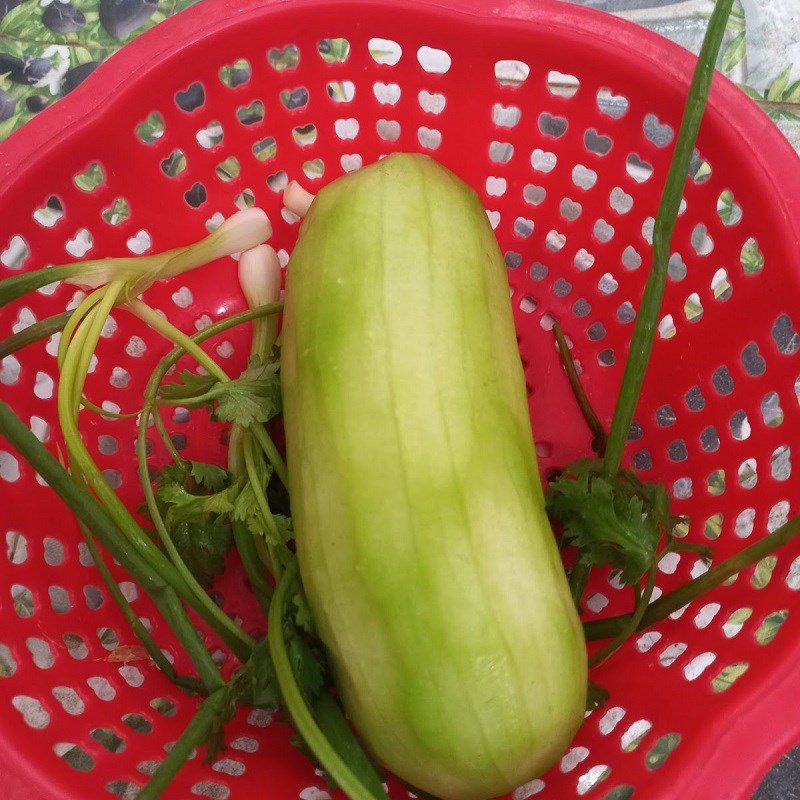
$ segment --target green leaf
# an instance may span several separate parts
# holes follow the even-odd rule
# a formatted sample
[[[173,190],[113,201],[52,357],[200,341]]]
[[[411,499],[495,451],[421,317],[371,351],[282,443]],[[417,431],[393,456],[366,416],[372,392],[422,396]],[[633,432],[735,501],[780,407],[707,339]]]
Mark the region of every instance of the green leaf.
[[[32,27],[35,32],[39,28],[38,17],[41,11],[37,3],[23,3],[10,10],[0,21],[0,37],[14,39],[21,37],[26,38]],[[7,50],[3,41],[3,51]]]
[[[263,639],[257,643],[253,649],[249,664],[252,677],[252,705],[257,707],[275,710],[280,706],[280,694],[273,662],[270,653],[268,639]]]
[[[206,495],[193,494],[186,487],[171,481],[157,488],[157,498],[168,507],[166,518],[167,524],[188,521],[201,521],[213,515],[228,515],[233,509],[238,489],[238,485],[230,486],[221,491]]]
[[[280,413],[281,407],[280,379],[277,373],[277,363],[263,363],[258,362],[244,371],[238,379],[219,385],[216,396],[217,404],[215,412],[216,418],[221,421],[235,422],[245,427],[255,423],[264,423]]]
[[[745,31],[741,31],[727,44],[722,57],[721,68],[723,72],[730,72],[743,61],[746,50],[746,35]]]
[[[230,475],[224,468],[214,465],[196,461],[190,461],[190,474],[198,486],[201,486],[213,493],[221,491],[229,481]]]
[[[175,401],[184,400],[188,401],[195,397],[206,394],[218,383],[217,379],[209,375],[195,373],[184,369],[178,376],[177,380],[162,386],[159,393],[163,399]]]
[[[555,481],[548,496],[548,512],[563,525],[566,542],[579,549],[579,557],[583,563],[596,566],[609,565],[621,571],[620,580],[626,584],[637,584],[654,563],[658,545],[665,531],[671,531],[677,520],[669,513],[669,499],[662,485],[643,483],[630,472],[622,471],[613,485],[602,477],[600,461],[586,460],[574,464]]]
[[[780,101],[784,99],[784,93],[788,86],[791,76],[793,67],[790,64],[778,77],[773,80],[766,94],[766,99],[770,101]]]
[[[800,104],[800,79],[789,86],[786,90],[783,98],[785,102],[796,103]]]
[[[202,586],[209,587],[213,579],[223,571],[225,557],[232,543],[232,530],[226,522],[195,522],[182,521],[168,525],[168,531],[182,559],[192,574]]]

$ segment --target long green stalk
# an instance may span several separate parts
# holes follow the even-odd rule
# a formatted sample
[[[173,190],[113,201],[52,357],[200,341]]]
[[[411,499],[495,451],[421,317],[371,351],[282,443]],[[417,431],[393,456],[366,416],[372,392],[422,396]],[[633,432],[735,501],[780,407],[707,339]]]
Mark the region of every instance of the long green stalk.
[[[666,282],[672,237],[674,232],[689,168],[706,106],[717,59],[732,6],[734,0],[718,0],[711,16],[696,67],[654,229],[652,267],[648,278],[635,324],[628,356],[609,436],[604,462],[604,476],[613,479],[619,470],[622,456],[638,401],[652,350]]]
[[[137,800],[157,800],[162,794],[189,758],[193,750],[204,743],[212,729],[222,716],[232,701],[236,688],[232,682],[217,689],[202,702],[197,712],[144,788],[137,794]]]
[[[15,448],[67,505],[79,521],[84,524],[152,599],[185,648],[205,683],[214,687],[221,678],[215,664],[206,650],[173,589],[158,574],[141,554],[119,531],[114,520],[92,494],[80,486],[65,469],[4,402],[0,401],[0,434]]]
[[[283,632],[284,618],[292,589],[298,579],[297,564],[294,560],[287,568],[278,584],[270,607],[269,622],[269,645],[278,681],[286,707],[298,731],[333,780],[351,800],[386,800],[385,791],[377,794],[365,785],[348,766],[320,728],[307,705],[293,673]]]
[[[72,311],[68,311],[55,315],[36,322],[0,342],[0,360],[35,342],[43,339],[63,330],[72,315]]]
[[[75,396],[82,384],[80,380],[76,383],[77,370],[87,350],[93,351],[97,343],[89,341],[89,335],[93,330],[100,336],[96,320],[107,315],[107,310],[114,301],[113,294],[109,293],[100,304],[91,310],[78,328],[66,356],[58,391],[59,418],[69,454],[118,527],[154,570],[217,631],[240,659],[247,659],[252,644],[251,640],[238,626],[234,629],[221,625],[216,613],[210,610],[186,582],[181,574],[154,544],[133,518],[108,483],[86,449],[77,427],[77,418],[74,412]]]

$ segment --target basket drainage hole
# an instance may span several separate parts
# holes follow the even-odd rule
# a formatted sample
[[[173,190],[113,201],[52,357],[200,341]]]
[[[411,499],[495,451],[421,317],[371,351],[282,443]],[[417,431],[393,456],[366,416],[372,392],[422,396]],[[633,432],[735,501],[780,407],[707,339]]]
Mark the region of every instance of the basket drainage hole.
[[[252,152],[258,161],[266,161],[275,157],[277,153],[277,143],[274,137],[270,136],[256,142],[252,146]]]
[[[717,212],[720,219],[725,226],[735,226],[743,219],[743,212],[741,207],[735,200],[733,192],[726,188],[719,196],[717,203]]]
[[[238,160],[236,157],[230,156],[215,167],[215,173],[218,178],[224,182],[230,182],[238,178],[241,168]]]
[[[287,44],[282,48],[274,47],[269,49],[267,56],[268,62],[272,68],[279,72],[295,69],[298,65],[300,60],[300,51],[296,44]]]
[[[612,209],[621,215],[626,214],[633,208],[634,202],[633,196],[625,192],[622,188],[617,186],[612,189],[609,197],[609,201]]]
[[[336,103],[348,103],[352,101],[355,95],[355,84],[351,81],[345,80],[343,81],[336,81],[328,82],[326,88],[329,98]],[[306,104],[308,97],[306,91]]]
[[[153,144],[164,136],[165,128],[165,124],[163,116],[159,112],[154,111],[143,121],[136,126],[135,133],[138,139],[143,143],[149,145]]]
[[[656,114],[650,113],[645,116],[643,124],[643,131],[647,139],[655,146],[661,148],[668,146],[672,141],[674,137],[674,129],[669,124],[661,122]]]
[[[84,750],[80,746],[73,743],[58,743],[53,746],[53,750],[56,755],[61,758],[72,768],[80,772],[89,772],[95,767],[95,760]]]
[[[239,106],[236,111],[236,117],[241,124],[248,126],[260,123],[264,118],[264,103],[260,100],[255,100],[248,105]]]
[[[188,205],[193,208],[198,208],[207,201],[207,194],[204,184],[197,182],[184,193],[184,197]]]
[[[73,178],[74,183],[77,188],[84,192],[90,193],[100,186],[105,182],[105,172],[103,166],[98,162],[91,162],[84,172],[76,173]]]
[[[792,355],[800,349],[800,336],[794,328],[792,318],[787,314],[782,314],[776,320],[772,328],[772,337],[780,353],[784,355]]]
[[[385,105],[396,105],[400,98],[401,94],[401,87],[395,83],[389,83],[375,82],[373,85],[373,92],[378,103]],[[421,91],[420,96],[424,93]]]
[[[17,695],[12,698],[12,705],[22,716],[26,724],[30,727],[37,730],[41,730],[47,727],[50,721],[50,716],[38,699],[24,695]]]
[[[316,142],[318,134],[316,126],[310,123],[305,125],[292,128],[292,137],[296,144],[302,147],[310,146]]]
[[[220,144],[223,140],[224,136],[224,132],[222,124],[218,121],[212,121],[203,128],[197,131],[195,138],[198,144],[204,149],[212,149]]]
[[[33,218],[36,223],[46,228],[50,228],[56,225],[64,216],[64,207],[60,198],[54,195],[50,195],[42,207],[36,209],[33,213]]]
[[[193,82],[184,90],[176,92],[175,97],[175,102],[179,109],[187,113],[189,113],[203,106],[205,102],[205,90],[203,84],[199,82]]]
[[[539,130],[543,135],[558,139],[562,137],[567,131],[569,125],[568,121],[565,117],[552,115],[546,112],[544,112],[539,115],[538,124]]]
[[[342,63],[346,61],[349,55],[350,49],[350,44],[348,40],[344,38],[323,38],[317,42],[317,50],[322,59],[327,63]]]
[[[368,41],[368,50],[375,63],[392,66],[398,63],[402,55],[402,48],[398,43],[392,40],[374,37]]]
[[[252,72],[250,63],[247,59],[241,58],[231,64],[223,66],[219,71],[219,77],[222,83],[227,87],[232,89],[244,84],[250,80]]]
[[[630,153],[626,160],[626,170],[629,176],[635,180],[639,184],[647,182],[652,176],[654,172],[653,165],[643,159],[637,153]]]
[[[749,668],[749,662],[735,662],[723,668],[711,681],[712,690],[716,693],[720,693],[725,691],[731,687],[740,677],[746,673]]]
[[[591,128],[585,131],[584,139],[584,143],[587,150],[592,153],[601,156],[605,156],[611,151],[613,144],[611,137],[601,134],[595,128]]]
[[[574,75],[554,70],[550,70],[547,76],[547,86],[548,90],[552,95],[568,99],[574,97],[580,87],[580,80]]]
[[[603,87],[597,92],[596,99],[598,109],[604,114],[614,119],[618,119],[622,117],[628,112],[630,104],[628,98],[621,94],[614,94],[612,90],[607,87]]]
[[[666,761],[669,756],[677,747],[681,741],[681,735],[673,732],[658,739],[653,748],[646,754],[645,761],[647,768],[652,771],[661,767]]]
[[[449,54],[443,50],[426,46],[421,46],[417,52],[417,59],[420,65],[428,73],[440,75],[447,73],[452,65],[452,60]]]
[[[379,119],[376,123],[376,131],[379,137],[385,141],[396,141],[399,137],[401,133],[401,127],[399,122],[393,120]],[[346,137],[340,137],[341,138],[348,138]]]
[[[116,197],[111,205],[103,209],[101,213],[101,217],[104,222],[113,226],[120,225],[129,219],[131,214],[130,203],[123,197]]]
[[[519,87],[526,81],[530,73],[530,67],[524,62],[517,60],[500,60],[495,63],[494,71],[497,82],[502,86]]]

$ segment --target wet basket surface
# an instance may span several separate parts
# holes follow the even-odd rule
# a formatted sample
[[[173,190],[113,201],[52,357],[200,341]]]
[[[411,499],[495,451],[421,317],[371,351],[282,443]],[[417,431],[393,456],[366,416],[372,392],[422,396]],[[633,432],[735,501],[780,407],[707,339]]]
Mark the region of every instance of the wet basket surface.
[[[294,177],[311,190],[394,149],[428,152],[471,183],[483,199],[506,259],[543,473],[589,452],[589,440],[557,360],[550,330],[558,318],[573,343],[590,396],[609,421],[650,256],[652,226],[694,60],[678,47],[612,17],[555,2],[368,2],[206,0],[126,47],[52,113],[45,112],[2,146],[0,159],[0,259],[3,275],[78,258],[165,249],[195,239],[238,207],[258,204],[270,213],[284,264],[296,238],[297,220],[281,213],[281,189]],[[715,84],[677,228],[659,336],[628,452],[629,463],[670,488],[676,511],[689,516],[688,538],[715,546],[717,560],[762,537],[800,510],[800,403],[800,163],[780,134],[744,95],[721,77]],[[800,653],[800,548],[797,542],[631,642],[593,677],[613,693],[609,706],[590,715],[571,749],[551,773],[517,790],[516,799],[590,797],[601,799],[746,798],[771,760],[800,738],[798,657]],[[145,661],[118,661],[133,640],[86,554],[75,522],[33,472],[0,444],[0,771],[6,795],[15,800],[118,797],[129,800],[182,729],[195,707]],[[290,729],[260,712],[241,712],[229,727],[229,749],[211,766],[195,757],[169,789],[167,798],[326,798],[324,782],[289,742]],[[112,408],[133,409],[164,344],[120,310],[105,331],[86,390]],[[244,305],[229,258],[151,289],[148,301],[190,332]],[[53,449],[58,446],[54,395],[56,339],[6,358],[0,372],[0,393]],[[87,445],[131,508],[139,503],[131,423],[81,415]],[[175,443],[185,454],[209,460],[224,458],[223,432],[204,417],[179,410],[166,418]],[[0,316],[0,336],[76,304],[81,295],[62,284],[26,298]],[[625,611],[631,599],[611,579],[598,577],[587,594],[586,618]],[[241,573],[234,563],[217,588],[228,610],[255,621]],[[704,568],[686,553],[661,563],[656,591],[666,591]],[[231,373],[243,367],[248,332],[238,330],[209,344]],[[127,595],[168,650],[171,642],[147,598],[116,569]]]

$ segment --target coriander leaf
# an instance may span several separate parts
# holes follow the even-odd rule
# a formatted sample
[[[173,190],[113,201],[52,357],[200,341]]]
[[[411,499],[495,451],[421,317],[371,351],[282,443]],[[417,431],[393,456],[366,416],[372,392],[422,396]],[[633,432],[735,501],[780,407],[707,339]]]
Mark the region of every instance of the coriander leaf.
[[[195,522],[181,521],[168,526],[168,531],[177,550],[187,567],[200,584],[207,588],[212,583],[213,579],[223,571],[225,556],[232,545],[232,532],[230,526],[222,522]]]
[[[280,705],[280,694],[274,667],[270,653],[268,640],[264,639],[256,644],[253,649],[249,664],[252,686],[252,705],[270,710],[276,710]]]
[[[245,427],[255,423],[264,423],[280,413],[282,407],[279,376],[276,363],[263,363],[257,361],[249,367],[235,380],[222,384],[218,388],[215,416],[220,421],[236,422]]]
[[[281,543],[286,543],[294,538],[293,522],[291,517],[280,514],[274,514],[273,517],[276,523],[281,539]]]
[[[158,487],[156,492],[158,500],[167,506],[166,521],[168,525],[184,521],[202,521],[210,516],[231,514],[239,485],[230,486],[221,491],[206,495],[199,495],[193,494],[184,486],[176,482],[170,481]]]
[[[213,388],[218,382],[216,378],[210,375],[194,373],[188,370],[182,370],[178,376],[176,381],[162,385],[159,391],[159,397],[170,400],[190,400],[195,397],[205,394]]]
[[[578,463],[569,471],[562,474],[553,484],[548,499],[548,512],[563,525],[566,542],[580,549],[579,558],[586,564],[598,566],[608,564],[620,570],[622,583],[636,584],[653,563],[662,533],[659,523],[664,511],[659,507],[654,514],[651,502],[646,503],[628,480],[619,480],[612,485],[599,474],[594,474],[590,465]],[[661,498],[656,491],[650,500],[659,506]]]
[[[231,519],[245,524],[252,535],[257,536],[266,536],[265,526],[251,482],[247,482],[235,500],[231,513]]]
[[[224,468],[214,465],[196,461],[189,461],[190,473],[197,485],[205,488],[212,492],[218,492],[223,489],[227,482],[230,474]]]

